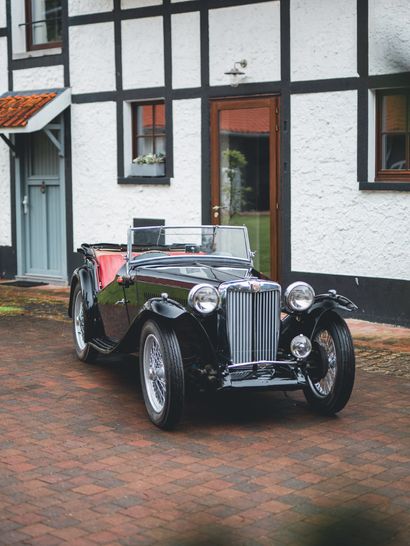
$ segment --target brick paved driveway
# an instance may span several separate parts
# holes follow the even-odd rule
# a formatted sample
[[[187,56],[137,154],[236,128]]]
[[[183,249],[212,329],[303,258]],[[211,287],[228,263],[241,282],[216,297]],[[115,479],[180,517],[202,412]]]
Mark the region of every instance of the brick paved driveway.
[[[200,399],[189,402],[185,419],[177,431],[169,433],[156,429],[146,418],[134,358],[84,365],[74,358],[69,324],[65,322],[25,317],[0,318],[1,361],[0,366],[0,544],[55,545],[59,544],[88,545],[102,544],[117,545],[162,544],[171,545],[286,544],[319,546],[350,545],[408,544],[409,528],[410,453],[409,378],[371,373],[360,367],[352,400],[338,418],[322,418],[311,413],[300,394],[265,393],[258,395],[251,393]]]

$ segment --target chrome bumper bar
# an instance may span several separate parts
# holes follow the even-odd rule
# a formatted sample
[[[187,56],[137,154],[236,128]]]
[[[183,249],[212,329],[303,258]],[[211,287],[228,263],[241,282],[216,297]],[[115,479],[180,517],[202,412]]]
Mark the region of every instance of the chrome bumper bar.
[[[302,363],[295,360],[281,360],[269,361],[261,360],[263,361],[241,363],[228,365],[223,380],[222,388],[236,387],[237,388],[275,388],[283,390],[288,390],[302,388],[307,384],[306,377],[301,368]],[[279,370],[286,373],[288,377],[278,376],[276,375]]]
[[[250,369],[248,370],[262,369],[266,369],[270,367],[281,366],[287,366],[292,368],[299,367],[300,364],[294,360],[288,360],[290,361],[282,360],[278,361],[276,360],[272,361],[264,360],[254,362],[248,362],[236,364],[232,364],[227,367],[228,371],[241,370]]]

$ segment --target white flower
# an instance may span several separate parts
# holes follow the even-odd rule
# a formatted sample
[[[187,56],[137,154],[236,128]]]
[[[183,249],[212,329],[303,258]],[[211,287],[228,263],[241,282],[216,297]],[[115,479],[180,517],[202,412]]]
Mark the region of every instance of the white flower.
[[[135,163],[141,165],[147,164],[151,165],[152,164],[164,163],[166,158],[165,154],[161,153],[156,154],[148,153],[150,154],[141,155],[133,159],[133,163]]]

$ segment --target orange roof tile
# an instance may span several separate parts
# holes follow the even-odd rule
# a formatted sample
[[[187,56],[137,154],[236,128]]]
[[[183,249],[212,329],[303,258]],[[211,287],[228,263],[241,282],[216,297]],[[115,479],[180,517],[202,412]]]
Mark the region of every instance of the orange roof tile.
[[[234,133],[269,133],[270,123],[269,108],[242,108],[244,109],[226,110],[222,110],[220,120],[220,130],[225,132]]]
[[[35,114],[44,106],[56,97],[57,93],[53,92],[43,93],[27,95],[16,95],[0,98],[0,127],[8,127],[12,128],[19,127],[25,127],[31,117]]]

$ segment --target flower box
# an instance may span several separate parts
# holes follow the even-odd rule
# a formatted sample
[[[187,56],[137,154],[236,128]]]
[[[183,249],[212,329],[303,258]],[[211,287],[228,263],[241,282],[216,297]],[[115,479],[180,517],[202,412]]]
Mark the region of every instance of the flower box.
[[[165,176],[165,163],[140,164],[133,163],[131,169],[131,173],[133,176],[150,177],[158,177]]]

